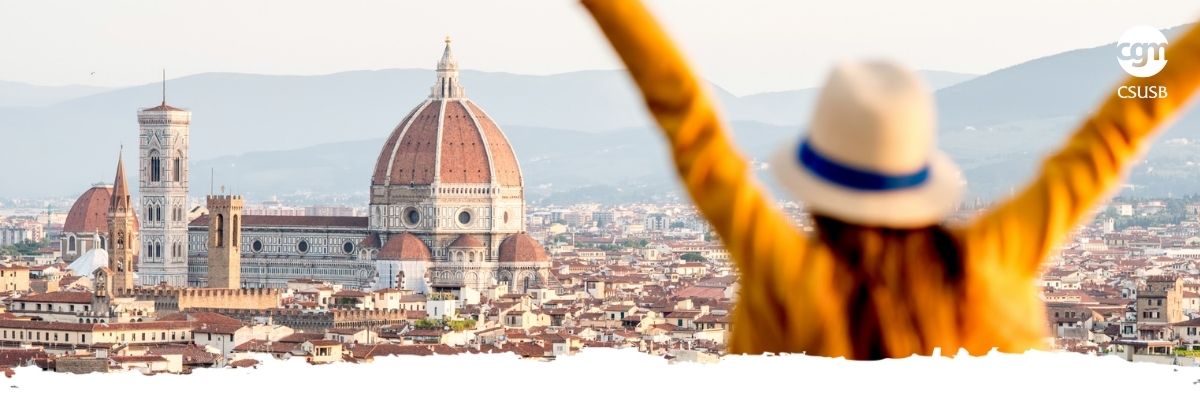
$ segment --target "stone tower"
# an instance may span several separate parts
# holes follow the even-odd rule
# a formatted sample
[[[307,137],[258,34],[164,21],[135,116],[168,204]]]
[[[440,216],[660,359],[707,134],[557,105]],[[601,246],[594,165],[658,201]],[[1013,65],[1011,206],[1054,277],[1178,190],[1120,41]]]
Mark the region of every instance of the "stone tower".
[[[113,290],[132,289],[134,285],[134,260],[139,247],[134,226],[135,216],[124,173],[123,160],[119,156],[110,205],[108,212],[108,220],[110,244],[108,250],[108,255],[111,284],[104,285]]]
[[[208,287],[213,288],[241,288],[240,269],[241,223],[244,200],[239,196],[207,196],[207,207],[209,212],[208,267]]]
[[[140,171],[139,175],[140,193],[141,239],[145,247],[140,257],[139,280],[141,285],[157,285],[163,283],[173,286],[186,286],[188,245],[187,235],[188,191],[188,160],[190,112],[166,104],[165,100],[158,106],[138,111],[140,131],[139,144]]]

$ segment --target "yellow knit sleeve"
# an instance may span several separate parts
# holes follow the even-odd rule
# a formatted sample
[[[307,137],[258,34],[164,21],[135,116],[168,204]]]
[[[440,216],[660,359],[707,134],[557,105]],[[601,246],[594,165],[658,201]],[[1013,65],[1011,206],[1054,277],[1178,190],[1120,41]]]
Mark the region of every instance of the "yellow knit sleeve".
[[[1200,28],[1194,27],[1169,45],[1166,52],[1167,66],[1154,77],[1128,79],[1121,86],[1160,86],[1166,88],[1167,96],[1150,99],[1119,98],[1115,87],[1104,103],[1071,136],[1064,147],[1043,162],[1040,175],[1018,195],[977,219],[964,231],[964,244],[968,265],[996,267],[1035,277],[1044,258],[1115,189],[1123,178],[1129,164],[1142,155],[1154,133],[1187,104],[1200,84]]]
[[[743,286],[756,286],[776,273],[778,268],[795,268],[801,258],[803,236],[763,192],[750,174],[747,164],[733,146],[702,81],[696,78],[679,51],[640,2],[632,0],[584,0],[583,2],[621,58],[644,96],[644,100],[669,142],[679,174],[697,207],[718,233],[740,271]],[[784,260],[792,260],[794,265],[782,265]]]

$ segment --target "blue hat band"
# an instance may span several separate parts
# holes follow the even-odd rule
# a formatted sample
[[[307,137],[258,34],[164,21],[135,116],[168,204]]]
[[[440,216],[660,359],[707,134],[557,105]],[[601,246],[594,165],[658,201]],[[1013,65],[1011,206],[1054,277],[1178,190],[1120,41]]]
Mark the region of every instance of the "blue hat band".
[[[854,189],[866,191],[883,191],[905,189],[920,186],[928,180],[931,168],[927,165],[915,173],[902,175],[889,175],[863,170],[837,162],[822,155],[814,149],[806,138],[799,147],[798,152],[799,162],[812,173],[825,180],[838,185]]]

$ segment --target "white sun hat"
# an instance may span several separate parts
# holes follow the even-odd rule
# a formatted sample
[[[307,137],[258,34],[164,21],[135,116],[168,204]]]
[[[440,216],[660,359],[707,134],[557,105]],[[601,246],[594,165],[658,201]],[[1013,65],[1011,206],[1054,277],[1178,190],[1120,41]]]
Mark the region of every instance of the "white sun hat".
[[[773,157],[770,169],[791,195],[805,204],[811,212],[861,225],[897,228],[914,228],[938,223],[955,210],[961,197],[964,184],[959,169],[948,156],[936,149],[934,104],[931,93],[918,75],[898,65],[883,61],[842,63],[834,68],[819,95],[807,135],[786,146]]]

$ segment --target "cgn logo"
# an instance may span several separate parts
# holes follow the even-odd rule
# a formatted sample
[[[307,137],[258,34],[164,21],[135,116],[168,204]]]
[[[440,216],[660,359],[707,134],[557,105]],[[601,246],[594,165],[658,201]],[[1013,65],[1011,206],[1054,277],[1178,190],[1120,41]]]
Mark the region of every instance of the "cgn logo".
[[[1128,30],[1122,35],[1117,43],[1118,51],[1118,61],[1124,71],[1135,77],[1144,78],[1153,76],[1161,71],[1167,63],[1166,50],[1168,42],[1165,36],[1158,30],[1152,27],[1144,26],[1137,26]]]

